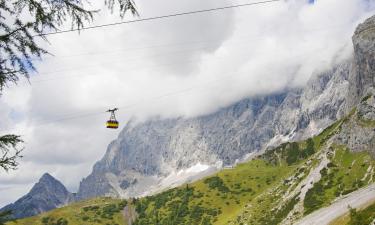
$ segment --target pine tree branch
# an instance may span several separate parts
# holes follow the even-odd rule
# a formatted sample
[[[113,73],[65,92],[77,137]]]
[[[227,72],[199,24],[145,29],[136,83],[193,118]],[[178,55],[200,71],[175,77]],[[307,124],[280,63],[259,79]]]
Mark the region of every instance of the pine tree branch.
[[[1,168],[6,171],[13,170],[15,170],[18,166],[18,160],[22,158],[21,151],[22,153],[23,149],[18,148],[18,145],[23,142],[19,135],[3,135],[5,136],[0,136],[0,150],[1,154],[0,159],[0,168]]]

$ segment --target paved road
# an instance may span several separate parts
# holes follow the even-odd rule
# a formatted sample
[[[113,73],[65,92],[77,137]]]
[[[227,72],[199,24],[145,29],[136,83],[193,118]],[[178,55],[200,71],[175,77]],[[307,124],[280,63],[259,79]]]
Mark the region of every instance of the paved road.
[[[371,184],[371,185],[367,187],[354,192],[341,199],[340,199],[335,202],[330,206],[321,209],[303,218],[303,219],[296,223],[296,225],[326,225],[328,224],[338,217],[343,215],[349,211],[348,208],[349,204],[353,208],[358,208],[366,205],[367,204],[375,201],[375,184]]]

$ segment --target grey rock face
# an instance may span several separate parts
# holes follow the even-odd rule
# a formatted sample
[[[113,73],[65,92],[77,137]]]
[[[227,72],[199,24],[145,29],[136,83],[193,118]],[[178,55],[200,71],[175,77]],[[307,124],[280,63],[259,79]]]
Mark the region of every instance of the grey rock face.
[[[335,143],[340,144],[347,146],[350,150],[355,152],[366,151],[370,152],[375,158],[375,129],[374,131],[375,123],[375,102],[374,93],[368,94],[362,98],[361,102],[358,104],[357,109],[353,116],[344,124],[340,132],[335,136],[334,141]]]
[[[354,104],[360,100],[358,99],[366,93],[367,89],[374,86],[375,82],[374,77],[375,79],[375,16],[373,16],[358,26],[353,37],[354,55],[354,62],[351,74],[349,80],[351,84],[350,89],[350,93],[349,98],[350,104]]]
[[[242,100],[228,107],[223,108],[212,114],[193,118],[155,119],[139,124],[131,122],[124,128],[117,139],[110,144],[104,157],[96,163],[91,174],[82,181],[77,195],[77,199],[106,195],[127,197],[141,195],[148,192],[151,187],[157,185],[167,176],[177,171],[191,167],[198,164],[213,165],[230,165],[243,158],[250,153],[260,151],[286,141],[303,139],[318,133],[333,122],[340,118],[356,106],[363,95],[374,84],[374,55],[375,47],[373,26],[375,18],[374,16],[363,24],[359,26],[353,38],[354,48],[354,54],[353,58],[334,66],[329,70],[314,76],[305,87],[297,90],[290,90],[268,96],[261,96]]]
[[[65,188],[63,184],[47,173],[40,178],[39,182],[34,185],[30,192],[12,204],[6,206],[0,210],[1,211],[5,211],[12,210],[12,218],[21,218],[33,216],[42,212],[48,211],[61,206],[65,205],[74,200],[74,196]]]

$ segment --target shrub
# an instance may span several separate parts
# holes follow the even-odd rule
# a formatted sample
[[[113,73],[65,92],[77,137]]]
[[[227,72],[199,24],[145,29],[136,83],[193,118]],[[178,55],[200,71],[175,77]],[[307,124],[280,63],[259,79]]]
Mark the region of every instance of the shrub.
[[[216,189],[221,192],[223,192],[225,193],[230,191],[228,187],[226,186],[225,186],[224,182],[220,177],[216,176],[208,178],[205,181],[204,179],[204,183],[208,185],[208,187],[212,189]]]

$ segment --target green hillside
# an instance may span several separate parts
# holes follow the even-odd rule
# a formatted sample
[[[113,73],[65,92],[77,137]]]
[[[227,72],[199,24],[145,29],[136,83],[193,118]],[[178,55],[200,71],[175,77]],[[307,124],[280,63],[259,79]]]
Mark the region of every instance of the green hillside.
[[[132,200],[127,205],[127,211],[134,209],[138,216],[133,225],[147,225],[151,224],[160,225],[179,225],[183,224],[192,225],[256,224],[267,225],[279,224],[283,221],[293,222],[318,209],[331,204],[333,200],[341,197],[373,182],[375,161],[367,151],[352,152],[345,146],[336,142],[335,137],[343,131],[348,131],[353,126],[373,129],[373,123],[363,122],[355,110],[349,116],[337,122],[326,129],[319,135],[304,141],[284,144],[232,169],[226,169],[212,176],[193,183],[169,190],[156,195]],[[121,210],[128,202],[106,198],[100,198],[81,202],[34,217],[7,223],[11,225],[17,224],[21,225],[32,224],[40,225],[91,224],[126,224],[127,218],[123,217]]]
[[[355,116],[353,112],[349,117],[334,124],[317,136],[308,140],[296,143],[286,143],[273,150],[269,151],[249,162],[242,164],[231,170],[224,170],[213,176],[186,186],[170,190],[160,194],[138,200],[135,204],[139,217],[135,224],[139,225],[154,224],[277,224],[284,220],[297,205],[301,204],[302,211],[295,210],[292,215],[299,218],[331,203],[335,198],[349,193],[358,189],[363,186],[368,184],[373,175],[366,174],[369,167],[375,166],[375,162],[367,152],[352,153],[343,146],[333,145],[327,146],[327,141],[342,129],[342,125]],[[300,193],[298,187],[312,169],[320,163],[319,157],[328,152],[329,163],[320,172],[322,179],[318,182],[308,191],[303,201],[299,197]]]
[[[352,209],[350,212],[343,216],[338,218],[332,222],[331,221],[330,225],[367,225],[371,224],[371,222],[375,220],[375,203],[374,203],[360,210],[358,210]]]
[[[40,215],[11,222],[5,223],[8,225],[67,225],[82,225],[86,224],[95,225],[127,225],[124,220],[122,212],[123,208],[127,205],[127,201],[123,200],[114,199],[108,198],[99,198],[79,202],[69,205],[69,206],[57,209],[44,213]]]

